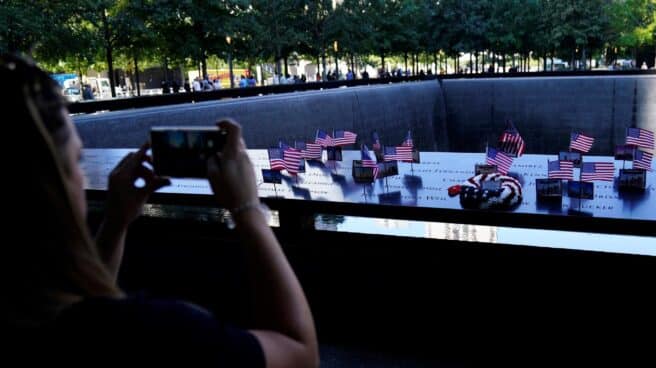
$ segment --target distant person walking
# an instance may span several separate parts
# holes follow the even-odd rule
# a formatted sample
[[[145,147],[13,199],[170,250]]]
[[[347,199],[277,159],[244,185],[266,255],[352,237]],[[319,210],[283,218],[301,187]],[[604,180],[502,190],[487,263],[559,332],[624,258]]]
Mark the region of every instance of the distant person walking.
[[[91,87],[89,84],[85,84],[83,89],[82,94],[83,100],[92,100],[94,99],[94,95]]]

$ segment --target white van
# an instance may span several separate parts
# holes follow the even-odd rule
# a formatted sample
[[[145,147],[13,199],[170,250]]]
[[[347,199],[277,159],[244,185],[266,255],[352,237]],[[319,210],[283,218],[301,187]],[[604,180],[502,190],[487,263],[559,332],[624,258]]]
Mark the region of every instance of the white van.
[[[108,78],[93,77],[88,77],[86,83],[90,84],[92,88],[97,99],[106,99],[111,98],[111,89],[110,82]]]

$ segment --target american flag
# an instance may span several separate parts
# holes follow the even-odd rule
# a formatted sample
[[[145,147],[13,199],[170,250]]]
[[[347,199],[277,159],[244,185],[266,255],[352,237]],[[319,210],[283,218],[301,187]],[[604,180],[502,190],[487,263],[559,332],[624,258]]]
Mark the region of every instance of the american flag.
[[[613,181],[615,168],[614,167],[614,163],[610,162],[591,162],[586,163],[582,163],[581,170],[581,181],[588,182],[597,180],[600,181]]]
[[[372,134],[373,145],[372,146],[373,150],[378,151],[380,151],[382,147],[380,141],[380,139],[378,133],[374,131]]]
[[[521,157],[525,150],[525,143],[523,139],[511,121],[507,121],[507,125],[505,130],[499,139],[499,146],[500,150],[512,156]]]
[[[315,143],[325,147],[334,145],[331,137],[325,131],[318,129],[316,133],[315,142]]]
[[[636,169],[646,169],[644,170],[652,171],[651,167],[652,163],[653,154],[636,149],[633,164],[633,168]]]
[[[291,147],[280,140],[279,143],[280,148],[283,152],[283,160],[285,168],[290,174],[297,174],[299,171],[299,167],[302,159],[303,159],[302,155],[301,150]]]
[[[286,168],[285,165],[283,158],[283,150],[279,148],[269,148],[268,151],[269,160],[270,164],[270,168],[273,170],[282,170]]]
[[[363,145],[361,151],[361,158],[362,166],[365,167],[369,167],[373,168],[373,175],[374,179],[376,179],[378,175],[379,170],[375,156],[371,154],[366,145]]]
[[[590,137],[583,134],[579,133],[572,132],[571,135],[570,148],[584,153],[588,153],[595,140],[593,137]]]
[[[493,165],[497,165],[497,171],[505,175],[507,174],[513,162],[513,158],[498,150],[497,149],[488,147],[486,158],[486,164]]]
[[[627,128],[626,144],[636,145],[637,146],[650,149],[654,149],[654,132],[647,130],[639,128]]]
[[[412,147],[405,146],[401,146],[391,147],[385,146],[384,148],[383,157],[385,161],[393,161],[412,162]]]
[[[357,136],[358,135],[354,133],[349,131],[341,130],[337,130],[333,131],[333,145],[336,146],[341,146],[351,144],[355,144]]]
[[[403,141],[401,145],[404,146],[414,147],[413,146],[413,142],[410,129],[408,131],[405,140]]]
[[[560,179],[573,180],[573,163],[570,161],[563,161],[558,160],[554,161],[548,161],[548,178]]]
[[[322,155],[322,148],[320,144],[300,142],[295,142],[295,148],[301,151],[302,157],[306,159],[321,159]]]

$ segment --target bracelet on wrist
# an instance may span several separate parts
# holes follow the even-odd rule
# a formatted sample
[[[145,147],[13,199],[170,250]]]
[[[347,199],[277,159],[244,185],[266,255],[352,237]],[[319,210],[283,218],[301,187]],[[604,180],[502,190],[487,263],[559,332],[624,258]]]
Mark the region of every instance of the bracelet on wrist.
[[[229,210],[229,211],[233,217],[238,215],[241,213],[246,212],[253,209],[260,209],[261,203],[257,200],[255,201],[248,202],[237,207],[230,209]]]
[[[270,210],[266,205],[256,200],[257,201],[248,202],[244,204],[226,211],[224,213],[222,220],[228,228],[233,229],[236,227],[234,220],[237,216],[243,213],[247,212],[251,210],[258,210],[263,216],[267,223],[269,223],[271,215]]]

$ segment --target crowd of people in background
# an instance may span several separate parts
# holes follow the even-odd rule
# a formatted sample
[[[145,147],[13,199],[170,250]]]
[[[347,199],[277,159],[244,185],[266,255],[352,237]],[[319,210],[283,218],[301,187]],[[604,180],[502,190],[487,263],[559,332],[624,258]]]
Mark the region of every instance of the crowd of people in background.
[[[328,70],[324,77],[321,73],[317,72],[314,76],[314,80],[309,79],[305,74],[297,75],[291,75],[287,73],[274,73],[270,80],[265,81],[264,84],[280,85],[303,84],[301,83],[313,82],[362,79],[367,80],[370,76],[366,69],[358,73],[349,68],[345,74],[339,70]],[[222,89],[222,83],[220,78],[200,77],[195,77],[190,84],[189,79],[185,79],[184,83],[180,84],[177,80],[169,81],[163,79],[161,82],[161,88],[162,94],[213,91]],[[382,78],[401,77],[406,77],[414,75],[410,70],[403,70],[400,68],[393,68],[391,71],[382,69],[378,69],[378,77]],[[243,75],[243,74],[236,78],[234,85],[236,87],[243,88],[254,87],[258,85],[258,81],[253,74]],[[419,70],[418,76],[434,75],[430,68],[426,74],[423,70]]]
[[[345,74],[341,71],[337,69],[334,70],[330,69],[323,75],[318,71],[314,76],[314,80],[308,78],[305,74],[297,75],[291,75],[287,73],[274,73],[271,78],[262,82],[262,84],[282,85],[299,84],[308,82],[315,82],[345,80],[368,79],[370,78],[369,74],[366,69],[358,73],[349,68]],[[184,92],[188,93],[193,92],[216,91],[222,88],[221,78],[197,77],[190,83],[188,78],[181,84],[178,80],[168,81],[163,79],[161,82],[161,90],[163,94],[177,93]],[[433,75],[432,68],[425,71],[422,69],[415,73],[409,69],[403,69],[399,67],[394,67],[390,70],[381,68],[377,70],[377,78],[400,78],[414,76],[424,77]],[[258,82],[253,74],[242,75],[235,78],[234,87],[245,88],[258,86]],[[93,92],[90,86],[85,86],[82,91],[84,95],[83,99],[93,99]],[[508,70],[509,73],[518,72],[518,67],[512,65]],[[619,63],[615,63],[609,69],[623,69]],[[486,71],[488,73],[495,73],[495,70],[491,64]],[[468,67],[464,69],[460,68],[457,72],[462,73],[470,72]],[[648,69],[647,64],[643,62],[640,69]],[[446,74],[446,70],[440,69],[438,74]],[[631,64],[632,68],[636,66]]]

